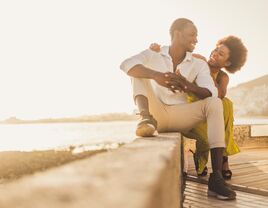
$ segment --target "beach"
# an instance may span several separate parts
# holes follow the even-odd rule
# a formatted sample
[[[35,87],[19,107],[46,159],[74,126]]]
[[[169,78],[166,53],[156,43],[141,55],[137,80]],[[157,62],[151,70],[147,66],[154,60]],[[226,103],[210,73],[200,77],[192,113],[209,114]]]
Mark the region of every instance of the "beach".
[[[95,154],[108,151],[104,149],[102,150],[94,150],[84,151],[80,153],[74,154],[72,150],[54,150],[34,151],[28,152],[14,151],[10,151],[0,152],[0,182],[1,184],[9,182],[9,181],[17,179],[25,175],[32,174],[39,171],[43,171],[47,169],[59,166],[76,160],[86,158],[95,155]]]
[[[125,122],[108,122],[59,124],[35,124],[1,125],[0,128],[1,147],[0,156],[0,183],[5,183],[11,180],[17,179],[25,175],[31,174],[68,163],[80,159],[93,156],[99,153],[107,151],[117,148],[122,144],[131,142],[136,138],[134,133],[136,122],[134,121],[129,121]],[[256,124],[260,123],[264,123],[268,120],[256,120],[250,120]],[[239,124],[250,122],[245,119],[240,121]]]

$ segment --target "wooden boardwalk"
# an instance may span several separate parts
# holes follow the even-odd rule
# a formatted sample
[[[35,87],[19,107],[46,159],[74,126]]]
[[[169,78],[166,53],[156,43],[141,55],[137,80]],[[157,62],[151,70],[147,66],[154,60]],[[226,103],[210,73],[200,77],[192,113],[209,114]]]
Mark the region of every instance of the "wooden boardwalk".
[[[225,205],[229,205],[229,207],[268,207],[268,148],[259,148],[257,149],[242,149],[240,153],[229,158],[229,164],[233,174],[232,180],[228,181],[237,192],[237,200],[225,202],[212,198],[206,196],[207,189],[207,185],[203,185],[208,181],[208,176],[200,178],[197,177],[194,167],[193,159],[192,158],[192,154],[189,154],[188,159],[189,163],[187,187],[186,186],[185,195],[186,197],[184,203],[184,207],[222,207]],[[211,166],[209,162],[208,167],[211,173]]]
[[[237,191],[237,196],[236,200],[229,201],[225,201],[219,200],[213,197],[208,197],[207,194],[207,187],[206,185],[190,181],[187,181],[186,186],[187,184],[185,191],[185,197],[183,207],[186,208],[221,208],[225,207],[234,208],[267,208],[268,206],[268,197]]]

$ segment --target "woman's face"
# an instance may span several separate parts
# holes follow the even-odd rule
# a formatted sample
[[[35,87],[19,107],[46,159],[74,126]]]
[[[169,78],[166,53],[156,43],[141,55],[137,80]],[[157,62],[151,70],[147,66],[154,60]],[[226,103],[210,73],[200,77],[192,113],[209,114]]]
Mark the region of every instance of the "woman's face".
[[[211,53],[209,60],[208,59],[208,64],[213,67],[220,68],[222,68],[230,65],[231,63],[227,60],[229,59],[230,51],[228,47],[222,44],[223,45],[218,45]]]

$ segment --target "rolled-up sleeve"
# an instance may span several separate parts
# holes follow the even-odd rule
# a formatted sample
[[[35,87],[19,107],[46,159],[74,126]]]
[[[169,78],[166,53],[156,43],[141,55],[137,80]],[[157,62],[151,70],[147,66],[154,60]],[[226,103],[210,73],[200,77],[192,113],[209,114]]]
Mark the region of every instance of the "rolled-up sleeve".
[[[150,58],[152,55],[152,51],[148,49],[144,51],[127,59],[122,62],[120,66],[120,69],[126,73],[128,73],[129,70],[136,65],[140,64],[145,65],[147,64],[150,59]]]
[[[207,64],[205,63],[204,62],[203,67],[201,67],[196,79],[196,81],[197,85],[201,87],[206,88],[212,93],[212,97],[218,97],[218,91],[216,87],[212,77],[211,77],[209,68]]]

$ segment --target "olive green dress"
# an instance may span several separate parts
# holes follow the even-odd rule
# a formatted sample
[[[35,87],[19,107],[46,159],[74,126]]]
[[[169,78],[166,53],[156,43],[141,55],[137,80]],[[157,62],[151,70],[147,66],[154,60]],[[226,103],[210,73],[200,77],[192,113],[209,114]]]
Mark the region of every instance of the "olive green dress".
[[[198,169],[196,173],[201,174],[206,166],[207,162],[208,162],[209,150],[207,131],[207,124],[208,123],[205,122],[201,123],[189,132],[196,141],[196,149],[195,156],[197,160],[198,164]],[[234,119],[233,114],[233,105],[232,101],[225,97],[222,100],[224,113],[225,135],[225,139],[226,147],[224,152],[224,156],[228,156],[233,155],[239,152],[240,152],[239,148],[235,142],[234,140],[233,133],[233,123]],[[188,102],[193,102],[199,99],[197,97],[193,95],[189,95],[188,98]],[[218,73],[216,74],[212,74],[214,80],[217,80]]]

